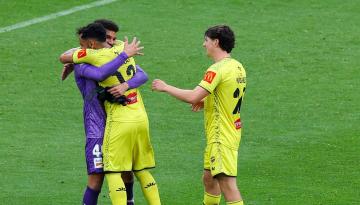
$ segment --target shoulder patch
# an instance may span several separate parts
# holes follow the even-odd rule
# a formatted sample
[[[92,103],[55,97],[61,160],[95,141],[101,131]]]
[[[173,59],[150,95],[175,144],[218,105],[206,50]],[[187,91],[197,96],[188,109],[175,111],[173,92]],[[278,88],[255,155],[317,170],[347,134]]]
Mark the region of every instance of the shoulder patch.
[[[80,58],[87,56],[86,55],[86,49],[82,49],[78,52],[77,57]]]
[[[212,71],[207,71],[204,76],[204,79],[203,80],[211,84],[216,75],[216,73]]]

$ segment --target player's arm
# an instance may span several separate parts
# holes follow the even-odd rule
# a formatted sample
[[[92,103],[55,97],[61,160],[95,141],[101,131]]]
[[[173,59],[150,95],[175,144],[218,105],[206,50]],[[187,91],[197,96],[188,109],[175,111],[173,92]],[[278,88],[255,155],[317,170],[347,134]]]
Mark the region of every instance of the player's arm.
[[[140,86],[147,82],[148,78],[148,77],[145,71],[143,71],[139,65],[136,65],[137,71],[132,78],[125,82],[115,86],[112,88],[108,90],[114,97],[119,97],[124,94],[127,90],[139,87]]]
[[[131,89],[139,87],[148,81],[148,76],[146,72],[138,65],[136,65],[136,71],[137,71],[133,77],[126,82],[127,83],[129,87],[128,89]]]
[[[80,48],[72,48],[66,51],[62,54],[61,54],[59,58],[60,62],[64,64],[69,63],[73,63],[73,53]]]
[[[85,78],[97,81],[102,81],[106,79],[108,77],[113,74],[117,71],[119,67],[123,65],[128,57],[128,55],[124,52],[121,53],[121,54],[116,57],[116,58],[100,67],[98,67],[88,64],[83,64],[76,68],[76,71],[79,76],[85,77]]]
[[[193,112],[197,112],[204,108],[204,104],[205,98],[203,99],[198,102],[194,104],[191,104],[191,109]]]
[[[196,87],[192,90],[186,90],[177,88],[173,86],[167,84],[163,81],[158,79],[155,79],[152,84],[152,89],[158,91],[162,92],[166,92],[170,95],[175,97],[180,100],[193,104],[197,104],[201,102],[204,98],[214,91],[217,86],[220,82],[222,77],[220,72],[216,70],[209,68],[205,74],[203,80],[198,84],[200,85]]]
[[[156,91],[163,92],[165,92],[174,97],[180,100],[188,103],[195,104],[199,102],[204,98],[209,95],[209,92],[203,88],[199,86],[196,87],[192,90],[187,90],[178,88],[167,84],[163,81],[158,79],[155,79],[152,84],[152,89]]]
[[[103,81],[108,77],[116,72],[120,66],[124,64],[127,58],[132,57],[136,55],[144,55],[140,51],[144,48],[140,46],[140,42],[135,37],[132,42],[128,45],[128,40],[126,37],[124,43],[124,48],[123,52],[110,62],[98,68],[91,65],[85,64],[79,67],[80,70],[77,72],[83,77],[97,81]],[[75,63],[87,63],[91,60],[93,55],[87,55],[85,49],[81,50],[82,51],[77,51],[73,54],[73,58]]]
[[[61,57],[59,58],[60,62],[64,64],[63,69],[61,75],[61,79],[64,80],[66,79],[69,74],[73,72],[74,66],[74,64],[87,63],[93,62],[91,61],[94,60],[94,55],[86,55],[87,51],[86,49],[72,48],[74,49],[70,49],[59,56]]]
[[[61,75],[61,79],[64,80],[66,79],[68,75],[72,73],[74,69],[74,64],[72,63],[67,63],[63,65],[63,69]]]
[[[140,47],[140,42],[135,36],[129,45],[127,37],[125,37],[124,44],[124,49],[119,58],[119,56],[112,61],[98,68],[94,66],[87,64],[78,67],[77,72],[81,76],[98,81],[101,81],[105,79],[109,76],[116,72],[119,67],[124,64],[124,62],[127,58],[132,57],[136,55],[143,55],[142,50],[144,47]],[[71,63],[89,63],[94,59],[95,55],[87,55],[87,51],[88,52],[92,50],[74,48],[69,50],[65,52],[60,56],[60,60],[62,63],[66,63],[71,65]],[[62,81],[72,72],[73,66],[64,66],[62,73]]]

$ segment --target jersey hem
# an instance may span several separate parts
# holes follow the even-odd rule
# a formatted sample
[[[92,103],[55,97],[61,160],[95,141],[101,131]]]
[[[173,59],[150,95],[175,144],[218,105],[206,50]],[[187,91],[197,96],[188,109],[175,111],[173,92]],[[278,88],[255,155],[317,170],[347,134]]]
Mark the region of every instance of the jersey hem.
[[[217,173],[217,174],[211,177],[216,178],[219,174],[223,174],[228,177],[237,177],[237,175],[229,175],[223,172],[219,172],[221,173]],[[205,168],[204,168],[204,170],[212,172],[210,171],[212,170]]]
[[[136,172],[148,169],[152,169],[156,167],[155,166],[153,167],[149,167],[137,170],[133,169],[135,170],[131,170],[135,172]]]
[[[229,175],[223,172],[219,172],[221,173],[218,173],[212,177],[215,178],[220,174],[223,174],[228,177],[237,177],[237,175]]]
[[[148,169],[152,169],[156,167],[155,166],[153,167],[147,167],[142,169],[136,170],[135,169],[129,170],[123,170],[119,171],[121,170],[111,171],[104,171],[104,173],[114,173],[129,172],[136,172]]]

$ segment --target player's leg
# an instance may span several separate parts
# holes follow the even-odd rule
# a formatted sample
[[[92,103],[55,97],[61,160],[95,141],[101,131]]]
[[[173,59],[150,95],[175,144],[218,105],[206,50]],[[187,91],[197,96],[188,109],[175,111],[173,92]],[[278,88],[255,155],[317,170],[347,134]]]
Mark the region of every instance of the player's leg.
[[[103,146],[104,170],[106,172],[105,176],[109,186],[109,192],[111,200],[114,205],[127,205],[126,187],[122,179],[122,172],[127,171],[132,169],[132,151],[131,138],[134,128],[130,125],[137,123],[126,123],[119,121],[114,121],[107,119],[104,137]]]
[[[121,177],[121,173],[106,173],[105,175],[108,185],[110,198],[113,205],[126,205],[127,203],[126,193],[126,189],[123,181]]]
[[[103,167],[101,150],[102,141],[103,141],[102,137],[98,138],[91,138],[87,137],[85,148],[85,154],[87,166],[88,178],[87,188],[86,189],[83,196],[83,204],[88,205],[96,205],[98,200],[98,197],[101,191],[101,189],[103,182],[104,176],[103,171]]]
[[[133,187],[134,181],[134,176],[133,172],[123,172],[122,174],[122,178],[124,182],[126,188],[127,200],[127,205],[134,205]]]
[[[220,204],[221,198],[221,192],[217,179],[213,177],[210,170],[211,168],[211,154],[212,144],[208,144],[206,147],[204,154],[204,168],[203,177],[204,191],[203,204],[206,205],[215,205]]]
[[[241,195],[238,189],[236,181],[236,177],[228,176],[227,176],[224,174],[220,174],[215,177],[218,179],[218,180],[221,190],[224,195],[227,204],[239,205],[243,205],[243,203]]]
[[[212,149],[211,154],[212,152],[212,160],[210,161],[212,169],[211,168],[211,173],[217,180],[220,187],[221,191],[224,195],[225,200],[227,204],[242,205],[243,203],[240,193],[238,189],[236,181],[237,171],[237,161],[238,153],[237,149],[233,149],[219,143],[213,143]]]
[[[203,177],[203,182],[205,191],[204,195],[203,204],[208,205],[220,204],[221,196],[221,192],[219,184],[216,178],[214,178],[209,170],[204,170]]]
[[[153,149],[150,140],[148,120],[136,123],[132,123],[134,127],[133,143],[133,151],[132,149],[133,157],[133,167],[134,173],[139,182],[140,182],[143,193],[149,205],[161,205],[159,194],[158,187],[153,177],[147,169],[155,167],[155,162]]]
[[[158,190],[157,184],[150,172],[147,170],[143,170],[139,171],[135,171],[134,173],[136,177],[140,183],[144,196],[147,201],[149,205],[159,205],[161,204]]]
[[[86,205],[96,205],[98,200],[98,197],[101,191],[102,183],[103,185],[104,174],[100,173],[98,174],[92,174],[88,175],[88,184],[86,189],[84,193],[83,200],[83,204]]]
[[[96,173],[88,175],[88,184],[87,186],[92,189],[98,191],[100,191],[103,183],[104,178],[104,174],[102,173]]]

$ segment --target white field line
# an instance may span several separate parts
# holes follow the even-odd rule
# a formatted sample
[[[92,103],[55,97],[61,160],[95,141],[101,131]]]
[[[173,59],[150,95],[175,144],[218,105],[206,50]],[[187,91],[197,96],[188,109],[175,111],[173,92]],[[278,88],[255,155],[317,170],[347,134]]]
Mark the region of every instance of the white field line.
[[[118,0],[101,0],[99,1],[95,1],[95,2],[84,5],[74,7],[70,9],[54,13],[41,17],[36,18],[26,21],[21,22],[19,23],[4,27],[0,28],[0,33],[3,33],[11,31],[17,29],[29,26],[35,24],[39,23],[53,19],[63,16],[65,16],[76,12],[79,11],[91,8],[96,7],[107,4],[117,1]]]

